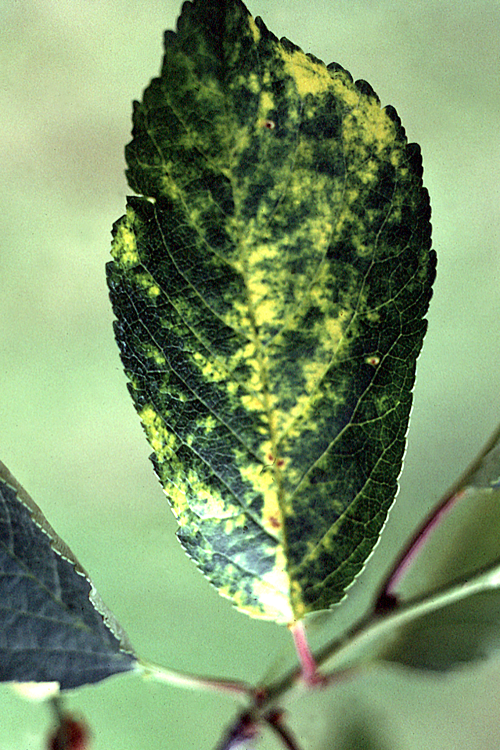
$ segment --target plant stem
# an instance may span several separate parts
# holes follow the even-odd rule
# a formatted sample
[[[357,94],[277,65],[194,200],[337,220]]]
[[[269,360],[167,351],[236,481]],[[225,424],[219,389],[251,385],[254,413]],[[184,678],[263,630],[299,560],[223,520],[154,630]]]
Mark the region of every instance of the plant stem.
[[[289,730],[283,722],[282,712],[274,710],[264,717],[268,724],[280,738],[284,746],[289,750],[299,750],[299,746]]]
[[[247,740],[252,740],[258,736],[258,727],[249,711],[240,715],[235,723],[229,730],[224,737],[221,743],[217,746],[217,750],[232,750],[241,746]]]
[[[281,712],[276,707],[276,700],[300,683],[310,687],[316,687],[357,674],[361,667],[376,663],[380,658],[380,648],[368,648],[365,655],[358,653],[353,666],[348,665],[349,655],[353,657],[357,649],[362,650],[373,641],[389,638],[399,627],[477,593],[500,588],[500,565],[480,570],[467,579],[406,602],[399,603],[394,593],[395,586],[444,514],[462,497],[466,488],[473,485],[473,477],[481,467],[484,459],[500,440],[500,425],[479,455],[444,497],[422,525],[396,562],[384,583],[372,609],[341,636],[329,642],[314,655],[310,649],[302,621],[290,626],[301,666],[291,670],[277,682],[255,688],[245,683],[198,676],[171,670],[140,659],[138,663],[143,675],[178,687],[218,691],[250,699],[250,709],[242,713],[218,750],[230,750],[247,739],[256,736],[259,725],[266,723],[277,733],[288,750],[298,750],[297,744],[283,723]],[[318,667],[332,658],[337,665],[329,675],[318,675]]]
[[[228,681],[221,679],[185,673],[175,670],[169,669],[145,660],[139,658],[138,662],[140,670],[145,678],[149,678],[175,686],[189,689],[214,691],[228,693],[232,695],[236,695],[253,698],[255,693],[254,689],[249,685],[245,683],[236,681]]]
[[[336,676],[344,678],[358,671],[363,664],[373,664],[377,659],[377,655],[372,653],[364,659],[356,660],[354,667],[342,666],[342,661],[347,658],[349,652],[385,635],[409,622],[477,593],[500,586],[500,572],[485,570],[452,586],[448,585],[439,590],[428,595],[408,602],[385,614],[369,614],[361,619],[343,635],[328,643],[313,656],[318,666],[334,657],[339,666],[333,670],[328,680]],[[302,670],[296,669],[291,671],[280,680],[268,686],[260,705],[261,709],[268,707],[300,681]]]
[[[500,586],[500,571],[489,569],[478,573],[452,586],[448,585],[437,591],[423,597],[407,602],[384,614],[375,614],[371,612],[356,623],[344,634],[328,643],[311,658],[317,666],[334,657],[338,665],[326,679],[329,681],[337,677],[343,679],[358,671],[363,664],[373,663],[377,658],[376,653],[357,661],[353,667],[341,664],[350,652],[376,639],[381,638],[407,623],[480,592]],[[276,700],[303,680],[302,666],[291,670],[277,682],[257,689],[245,683],[183,673],[173,670],[139,659],[139,670],[147,677],[176,686],[190,689],[218,691],[248,698],[253,702],[255,708],[254,715],[255,721],[265,717],[266,712],[275,704]]]
[[[414,560],[418,555],[430,535],[456,503],[466,493],[463,491],[451,495],[447,494],[439,504],[425,520],[397,560],[383,584],[377,597],[375,605],[375,611],[377,612],[384,607],[384,603],[394,597],[394,590]]]
[[[324,683],[324,678],[319,674],[316,661],[313,656],[307,640],[304,623],[301,619],[290,625],[289,629],[292,635],[301,667],[301,674],[303,682],[309,685],[314,686],[320,683]]]
[[[380,589],[375,605],[375,612],[380,613],[385,609],[387,602],[394,598],[394,589],[424,545],[430,535],[443,518],[465,494],[465,490],[473,477],[479,469],[484,459],[497,444],[500,439],[500,424],[495,430],[474,460],[454,484],[449,489],[436,506],[427,517],[396,560]]]

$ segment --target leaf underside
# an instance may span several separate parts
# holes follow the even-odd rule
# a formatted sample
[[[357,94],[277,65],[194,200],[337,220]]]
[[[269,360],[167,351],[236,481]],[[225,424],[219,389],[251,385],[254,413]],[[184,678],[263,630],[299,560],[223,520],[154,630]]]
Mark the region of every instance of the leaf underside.
[[[423,186],[419,146],[408,143],[396,112],[390,107],[383,109],[368,83],[356,82],[338,65],[327,66],[284,39],[280,41],[237,0],[185,2],[175,33],[166,31],[163,69],[134,106],[132,142],[126,148],[129,184],[141,197],[130,197],[126,215],[116,223],[108,279],[116,320],[115,331],[132,396],[152,448],[154,465],[180,527],[178,535],[183,547],[218,590],[250,614],[286,623],[339,601],[374,547],[394,498],[404,450],[417,357],[422,344],[435,269],[428,195]]]
[[[0,462],[0,681],[39,682],[59,682],[62,689],[98,682],[114,674],[134,669],[136,660],[121,628],[99,598],[90,580],[67,547],[52,530],[37,507],[4,466]]]

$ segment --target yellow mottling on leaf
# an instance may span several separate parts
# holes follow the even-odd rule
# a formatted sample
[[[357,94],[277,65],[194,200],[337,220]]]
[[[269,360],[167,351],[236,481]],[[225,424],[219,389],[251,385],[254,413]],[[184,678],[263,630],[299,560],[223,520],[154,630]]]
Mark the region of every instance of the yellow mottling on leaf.
[[[227,309],[223,317],[224,323],[229,327],[239,332],[245,333],[246,335],[251,336],[253,328],[252,322],[249,314],[248,305],[243,304],[236,299],[232,304],[231,308]]]
[[[232,157],[237,156],[246,150],[249,146],[251,141],[250,130],[246,128],[235,128],[232,133],[231,150]],[[221,161],[219,168],[222,174],[230,180],[234,177],[230,167],[228,167]]]
[[[298,92],[301,97],[305,97],[308,94],[318,95],[323,94],[331,88],[331,77],[326,67],[315,62],[306,56],[306,54],[300,50],[289,51],[280,45],[279,49],[284,63],[284,71],[293,79]]]
[[[176,444],[177,440],[174,434],[166,429],[162,419],[151,406],[147,405],[139,413],[143,425],[151,446],[160,461],[170,458],[174,453],[174,448]]]
[[[247,261],[246,283],[249,302],[257,328],[272,326],[281,323],[283,311],[283,305],[270,284],[269,269],[277,264],[278,248],[274,246],[261,244],[248,254]]]
[[[156,299],[160,295],[161,291],[159,287],[156,283],[151,275],[147,272],[143,273],[137,273],[135,276],[135,283],[146,291],[148,295],[151,299]]]
[[[373,310],[367,310],[366,314],[367,320],[368,320],[373,323],[374,322],[376,322],[380,320],[380,315],[377,311]]]
[[[221,495],[212,488],[208,488],[195,479],[196,485],[196,506],[202,506],[204,518],[222,519],[226,519],[225,523],[231,523],[233,529],[243,525],[240,520],[246,518],[240,511],[240,507],[234,503],[229,503],[222,498]]]
[[[353,235],[352,238],[352,243],[359,257],[366,257],[373,253],[373,246],[368,246],[360,240],[359,236]]]
[[[235,528],[235,525],[232,518],[225,520],[224,524],[223,529],[224,527],[224,533],[229,535],[233,533]]]
[[[341,341],[343,334],[343,327],[341,321],[348,316],[343,315],[336,318],[327,318],[324,323],[324,343],[332,353],[336,351]]]
[[[219,361],[215,359],[210,359],[198,352],[195,352],[191,355],[198,368],[204,378],[212,382],[221,382],[227,380],[228,376],[227,368]]]
[[[406,177],[408,173],[408,169],[405,167],[400,167],[401,157],[402,159],[402,152],[400,148],[394,148],[391,152],[390,159],[391,164],[396,168],[399,168],[401,177]]]
[[[272,570],[264,575],[261,579],[254,579],[251,584],[251,596],[244,590],[232,591],[229,585],[218,589],[224,597],[232,599],[238,609],[253,617],[268,620],[273,620],[279,624],[288,624],[294,620],[294,613],[291,607],[289,589],[290,584],[288,575],[286,571],[286,561],[282,550],[278,547],[275,563]]]
[[[228,380],[226,386],[227,393],[231,396],[235,396],[238,391],[239,385],[235,380]]]
[[[248,521],[247,517],[244,512],[237,515],[233,515],[226,520],[224,527],[225,533],[230,534],[234,533],[235,530],[244,528]]]
[[[281,534],[281,529],[283,521],[283,516],[278,497],[279,493],[279,486],[277,481],[275,472],[270,468],[265,467],[261,464],[252,463],[241,469],[242,478],[250,483],[255,493],[261,495],[263,499],[263,507],[260,514],[263,527],[274,537],[279,537]],[[272,446],[270,442],[262,446],[263,458],[270,453]]]
[[[273,96],[267,91],[262,91],[260,99],[260,116],[264,118],[267,117],[269,112],[275,108],[275,102]]]
[[[255,296],[257,297],[257,302],[255,306],[255,321],[258,328],[275,324],[280,320],[282,313],[281,307],[278,300],[269,296],[269,290],[263,284],[259,284],[259,296],[255,294],[256,286],[253,287]]]
[[[253,72],[248,75],[243,75],[237,79],[240,86],[246,85],[250,91],[254,94],[258,94],[260,90],[260,78]]]
[[[143,345],[143,349],[144,353],[148,358],[153,360],[158,366],[163,368],[166,364],[166,360],[163,354],[157,347],[152,344],[148,343]]]
[[[354,108],[359,104],[361,96],[350,81],[348,82],[345,77],[345,73],[339,71],[330,76],[332,89],[340,101],[343,101],[347,108]]]
[[[362,183],[366,185],[369,184],[373,184],[378,178],[379,166],[374,159],[370,159],[363,165],[363,169],[359,171],[359,177]]]
[[[139,265],[141,262],[137,249],[136,238],[133,225],[135,217],[135,212],[128,207],[126,216],[121,221],[118,225],[115,237],[112,244],[111,253],[116,262],[120,263],[125,268],[130,268]]]
[[[174,482],[169,482],[164,488],[164,493],[168,499],[179,526],[185,526],[191,523],[190,510],[184,489],[179,486]]]
[[[261,37],[261,33],[253,17],[249,15],[248,17],[248,21],[251,32],[255,43],[259,42]]]
[[[350,207],[350,204],[345,204],[340,213],[337,222],[336,229],[337,237],[344,231],[347,225],[351,240],[354,241],[354,235],[363,235],[365,230],[364,222],[354,213]]]
[[[161,179],[161,188],[162,194],[169,197],[174,201],[182,199],[182,191],[178,185],[168,172],[166,167],[164,167],[165,173]]]
[[[354,84],[345,70],[335,70],[264,32],[239,3],[229,4],[221,30],[224,57],[214,45],[212,20],[201,2],[185,5],[174,42],[167,45],[161,77],[154,80],[134,114],[133,141],[127,148],[130,184],[136,194],[156,198],[132,198],[126,216],[116,223],[109,277],[112,300],[119,323],[116,329],[133,397],[154,455],[154,465],[181,529],[179,539],[191,557],[222,594],[251,616],[288,623],[337,602],[360,569],[389,505],[394,475],[389,470],[405,418],[406,384],[398,380],[403,358],[420,343],[411,314],[423,314],[432,268],[418,238],[425,237],[425,199],[402,131],[368,90]],[[365,366],[377,368],[382,377],[375,388],[365,382]],[[378,330],[382,310],[387,321],[399,320],[395,332]],[[390,358],[384,344],[398,336]],[[393,376],[389,361],[398,357],[398,369]],[[407,224],[416,226],[407,242]]]
[[[218,423],[216,419],[213,415],[208,415],[203,421],[199,422],[200,429],[203,429],[206,435],[210,434],[216,427]]]
[[[262,411],[264,409],[264,405],[263,400],[256,395],[246,394],[241,397],[241,402],[245,409],[256,412]]]
[[[342,126],[342,135],[345,148],[355,152],[356,157],[352,167],[359,171],[359,164],[371,154],[375,154],[379,158],[381,153],[393,145],[396,137],[395,126],[384,110],[381,110],[375,99],[364,100],[359,108],[354,110],[344,118]],[[369,173],[377,164],[371,159],[363,167],[362,173]]]
[[[294,616],[295,619],[298,620],[302,619],[307,613],[307,609],[303,603],[303,595],[302,588],[299,583],[295,578],[291,583],[290,594],[290,599],[291,599]]]

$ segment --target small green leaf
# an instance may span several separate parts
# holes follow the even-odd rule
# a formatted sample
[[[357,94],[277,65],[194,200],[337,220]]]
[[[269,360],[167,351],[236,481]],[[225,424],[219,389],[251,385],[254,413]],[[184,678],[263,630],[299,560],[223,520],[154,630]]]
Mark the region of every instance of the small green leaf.
[[[90,579],[67,546],[52,529],[38,507],[17,482],[4,465],[0,463],[0,681],[35,682],[58,682],[63,689],[100,681],[114,674],[135,669],[136,659],[124,633],[112,614],[104,605]]]
[[[401,585],[401,592],[405,599],[423,596],[437,590],[443,597],[443,606],[438,610],[413,620],[398,629],[393,641],[382,649],[382,659],[421,669],[446,670],[489,656],[500,647],[500,430],[498,430],[492,445],[463,484],[457,489],[459,496],[450,513],[434,531]],[[445,592],[461,581],[465,582],[462,599],[447,606]]]
[[[129,184],[144,197],[129,198],[127,214],[116,223],[108,280],[116,321],[115,329],[132,396],[152,448],[155,468],[179,523],[178,537],[186,550],[219,591],[252,615],[288,622],[340,601],[375,545],[396,492],[404,449],[416,363],[426,328],[425,319],[435,271],[435,255],[430,249],[430,212],[418,145],[409,145],[394,109],[382,108],[368,83],[356,82],[338,65],[327,66],[286,40],[279,40],[237,0],[197,0],[184,4],[176,32],[166,32],[162,77],[153,80],[134,110],[133,140],[126,148]]]

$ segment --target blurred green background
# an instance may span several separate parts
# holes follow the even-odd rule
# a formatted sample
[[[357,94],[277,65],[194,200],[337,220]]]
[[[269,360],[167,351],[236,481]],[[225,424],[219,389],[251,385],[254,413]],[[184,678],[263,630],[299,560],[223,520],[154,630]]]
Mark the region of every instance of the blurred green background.
[[[0,0],[0,122],[2,242],[0,252],[0,456],[81,560],[142,656],[176,668],[257,681],[283,649],[291,660],[287,630],[248,619],[215,593],[185,556],[175,538],[175,524],[148,460],[149,451],[126,389],[111,326],[112,317],[104,277],[112,224],[123,212],[127,190],[122,149],[130,137],[130,105],[160,68],[163,29],[173,27],[181,5],[177,0]],[[383,101],[397,108],[410,139],[421,143],[433,209],[434,243],[439,255],[438,278],[429,316],[430,328],[419,365],[408,450],[398,500],[380,544],[343,607],[327,625],[332,634],[360,612],[403,539],[462,470],[500,419],[500,201],[500,89],[498,76],[500,13],[498,1],[316,0],[252,0],[248,6],[279,36],[284,35],[327,62],[338,61],[356,77],[367,79]],[[442,679],[382,668],[348,685],[306,698],[292,707],[296,731],[310,750],[340,748],[335,739],[352,717],[366,716],[387,742],[378,746],[406,750],[497,749],[500,744],[500,660]],[[211,750],[233,713],[231,699],[186,692],[122,676],[71,694],[68,706],[86,715],[94,734],[94,750],[160,749]],[[48,709],[21,701],[8,686],[0,686],[0,750],[41,750],[49,723]],[[262,749],[277,747],[274,739],[264,738]]]

